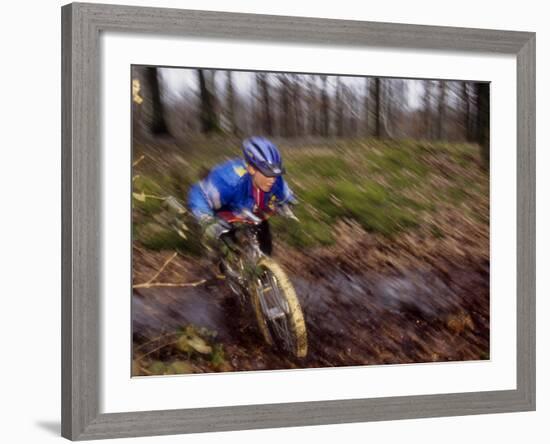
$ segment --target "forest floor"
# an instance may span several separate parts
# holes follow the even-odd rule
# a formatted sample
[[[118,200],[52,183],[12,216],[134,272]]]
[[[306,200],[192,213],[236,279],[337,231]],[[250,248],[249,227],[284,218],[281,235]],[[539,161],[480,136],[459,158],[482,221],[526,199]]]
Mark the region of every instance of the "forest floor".
[[[308,355],[301,359],[288,357],[264,344],[251,311],[240,305],[222,279],[217,278],[211,265],[202,258],[196,235],[182,240],[168,228],[160,200],[142,197],[146,195],[183,195],[189,184],[196,180],[202,167],[209,167],[227,154],[223,148],[197,148],[183,157],[180,150],[164,151],[142,145],[135,152],[135,160],[145,157],[134,170],[134,193],[144,193],[134,201],[133,285],[148,282],[161,269],[154,282],[197,284],[184,287],[134,288],[132,299],[134,375],[165,374],[453,361],[489,359],[489,177],[478,163],[476,145],[359,140],[334,143],[281,145],[290,184],[301,202],[297,209],[300,225],[274,220],[275,258],[289,274],[304,312],[308,335]],[[166,268],[162,267],[175,251],[179,252]]]

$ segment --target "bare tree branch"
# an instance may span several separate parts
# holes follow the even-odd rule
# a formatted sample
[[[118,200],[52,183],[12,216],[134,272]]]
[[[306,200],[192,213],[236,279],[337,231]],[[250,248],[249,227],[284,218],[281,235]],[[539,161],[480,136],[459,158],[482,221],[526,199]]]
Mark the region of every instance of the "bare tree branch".
[[[189,283],[146,283],[133,285],[133,288],[143,288],[164,287],[196,287],[196,286],[204,284],[206,282],[206,278],[198,281]]]

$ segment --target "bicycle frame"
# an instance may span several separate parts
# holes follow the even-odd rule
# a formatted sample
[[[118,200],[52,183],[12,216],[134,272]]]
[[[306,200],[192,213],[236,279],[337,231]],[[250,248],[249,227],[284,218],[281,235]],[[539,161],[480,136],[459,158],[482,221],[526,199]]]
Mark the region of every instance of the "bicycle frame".
[[[261,250],[256,235],[257,225],[246,222],[232,223],[229,229],[219,237],[226,249],[222,253],[222,262],[225,269],[225,274],[231,289],[240,296],[241,302],[246,303],[249,289],[257,277],[256,265],[265,254]]]
[[[223,256],[222,261],[227,282],[232,291],[238,295],[242,305],[250,305],[254,310],[262,336],[269,345],[281,346],[286,350],[299,357],[304,357],[307,353],[307,335],[302,311],[294,290],[285,273],[272,259],[261,250],[257,234],[262,219],[249,215],[248,220],[241,220],[234,222],[220,238],[227,249]]]

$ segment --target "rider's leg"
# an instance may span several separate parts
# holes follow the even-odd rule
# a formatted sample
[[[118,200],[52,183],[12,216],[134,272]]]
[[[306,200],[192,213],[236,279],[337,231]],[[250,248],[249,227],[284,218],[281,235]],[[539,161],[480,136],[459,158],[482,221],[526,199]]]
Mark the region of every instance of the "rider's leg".
[[[271,255],[273,250],[272,243],[272,238],[269,223],[266,219],[258,225],[258,232],[257,236],[260,248],[266,255]]]
[[[223,262],[227,255],[228,251],[227,243],[225,241],[225,236],[230,237],[234,234],[231,232],[222,234],[220,237],[207,236],[203,233],[201,240],[204,250],[205,256],[208,262],[214,266],[215,270],[215,275],[219,273],[224,274]]]
[[[230,249],[229,245],[236,243],[234,230],[229,232],[222,234],[218,240],[217,249],[217,262],[219,263],[220,269],[224,273],[223,267],[223,263],[228,257],[230,253]]]

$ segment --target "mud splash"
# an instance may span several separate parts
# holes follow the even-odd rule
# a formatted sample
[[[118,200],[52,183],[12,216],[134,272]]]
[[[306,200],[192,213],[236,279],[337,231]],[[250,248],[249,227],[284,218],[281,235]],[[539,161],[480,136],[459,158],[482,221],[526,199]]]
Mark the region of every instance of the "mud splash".
[[[488,262],[475,263],[469,262],[464,264],[447,264],[445,273],[436,268],[412,269],[383,274],[379,272],[351,273],[337,267],[314,279],[304,274],[290,274],[304,312],[308,333],[309,351],[306,358],[298,359],[285,356],[263,343],[250,310],[241,306],[222,280],[209,280],[203,286],[171,289],[163,288],[140,289],[134,292],[132,310],[134,346],[138,346],[156,336],[168,333],[186,325],[198,326],[215,332],[217,341],[223,344],[228,365],[224,367],[224,371],[300,368],[472,360],[489,359],[489,297]],[[195,371],[213,371],[209,365],[195,365]]]

